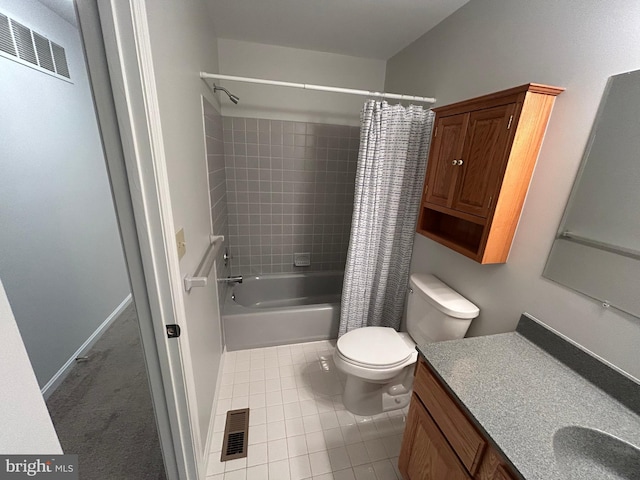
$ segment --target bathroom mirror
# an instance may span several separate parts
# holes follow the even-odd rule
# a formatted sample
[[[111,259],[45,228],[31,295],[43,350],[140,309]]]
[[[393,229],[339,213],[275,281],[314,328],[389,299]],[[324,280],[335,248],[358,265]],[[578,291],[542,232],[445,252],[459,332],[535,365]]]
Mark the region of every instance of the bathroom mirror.
[[[595,121],[582,164],[544,271],[545,277],[576,290],[601,302],[636,316],[640,316],[640,297],[638,290],[640,283],[640,70],[610,77]]]

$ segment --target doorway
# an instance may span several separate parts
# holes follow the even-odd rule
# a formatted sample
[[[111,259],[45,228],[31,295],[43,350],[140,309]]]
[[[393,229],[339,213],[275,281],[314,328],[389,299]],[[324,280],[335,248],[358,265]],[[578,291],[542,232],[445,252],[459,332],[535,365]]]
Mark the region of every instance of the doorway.
[[[113,199],[105,162],[103,136],[98,126],[80,26],[72,2],[42,2],[35,0],[0,0],[0,25],[2,41],[0,47],[0,94],[3,104],[0,121],[3,140],[0,144],[0,214],[2,254],[0,258],[0,274],[25,346],[65,453],[78,454],[81,479],[139,478],[165,479],[165,469],[159,436],[154,405],[162,401],[152,398],[145,359],[154,352],[143,351],[137,312],[149,310],[145,304],[134,305],[131,293],[131,259],[125,260]]]

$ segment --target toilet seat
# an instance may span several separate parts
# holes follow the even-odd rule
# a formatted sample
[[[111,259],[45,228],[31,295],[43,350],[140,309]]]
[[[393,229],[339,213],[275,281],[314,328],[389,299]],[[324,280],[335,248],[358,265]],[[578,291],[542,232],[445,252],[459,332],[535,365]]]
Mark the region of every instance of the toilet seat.
[[[343,360],[357,366],[370,369],[390,369],[405,364],[414,352],[407,344],[401,335],[393,329],[388,327],[364,327],[348,332],[337,340],[336,352]]]

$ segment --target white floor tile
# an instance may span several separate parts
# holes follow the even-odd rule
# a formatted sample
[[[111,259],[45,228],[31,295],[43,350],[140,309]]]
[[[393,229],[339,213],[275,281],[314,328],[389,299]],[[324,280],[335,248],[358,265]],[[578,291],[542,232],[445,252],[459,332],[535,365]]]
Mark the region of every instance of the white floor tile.
[[[265,394],[254,394],[249,396],[249,407],[252,409],[265,407],[266,403]]]
[[[246,477],[247,473],[246,469],[241,469],[243,470],[237,470],[229,472],[225,472],[223,479],[226,480],[246,480]]]
[[[267,424],[267,437],[268,441],[282,439],[286,438],[286,433],[285,424],[284,420],[280,421],[274,422]]]
[[[303,417],[304,416],[317,414],[318,412],[316,404],[314,400],[311,399],[309,400],[300,401],[300,405]]]
[[[231,409],[232,399],[230,398],[228,399],[218,399],[217,407],[216,410],[216,414],[219,415],[226,415],[226,412]]]
[[[324,439],[327,449],[337,448],[340,447],[344,448],[345,443],[340,428],[333,428],[335,429],[323,430]]]
[[[233,397],[248,396],[249,394],[249,388],[250,384],[248,383],[242,383],[240,384],[234,384],[233,389]]]
[[[299,399],[298,398],[297,388],[293,388],[291,389],[282,390],[282,403],[287,404],[295,402],[297,403]]]
[[[356,419],[354,415],[346,410],[339,410],[341,411],[336,411],[336,413],[340,426],[347,426],[356,424]]]
[[[286,377],[280,378],[280,381],[282,390],[292,389],[296,389],[297,388],[297,384],[296,377],[294,376],[292,377]]]
[[[278,422],[284,420],[284,410],[282,405],[273,405],[266,407],[266,415],[267,423]]]
[[[373,466],[369,464],[370,465],[361,465],[353,468],[354,473],[356,480],[376,480],[376,475]]]
[[[333,360],[334,342],[322,341],[230,352],[226,352],[212,435],[211,450],[207,471],[207,480],[370,480],[397,480],[401,478],[397,468],[398,457],[406,419],[407,409],[366,417],[354,415],[347,411],[342,402],[342,393],[346,377],[338,371]],[[220,463],[219,458],[226,413],[229,409],[251,407],[248,458]]]
[[[288,460],[282,460],[278,461],[269,463],[269,479],[286,480],[290,480],[290,473],[289,464]]]
[[[246,458],[242,458],[230,460],[224,462],[225,466],[225,473],[228,472],[241,469],[246,470],[247,464],[247,458],[245,457]]]
[[[248,408],[249,406],[249,397],[247,396],[241,396],[237,397],[235,395],[232,399],[232,403],[231,408],[234,409]]]
[[[280,380],[279,376],[274,378],[265,379],[266,393],[270,392],[279,391],[281,390]]]
[[[306,455],[308,452],[306,438],[304,435],[299,435],[297,436],[287,437],[287,445],[288,449],[289,457],[294,457],[302,455]]]
[[[266,391],[265,387],[265,383],[264,379],[259,381],[254,381],[250,382],[250,386],[249,391],[250,395],[257,394],[264,394]]]
[[[250,445],[267,442],[267,427],[266,423],[261,425],[249,426],[248,444]]]
[[[268,457],[269,463],[289,458],[288,455],[287,443],[285,439],[279,439],[281,440],[268,441]]]
[[[220,452],[216,452],[209,455],[207,466],[206,474],[207,476],[211,475],[224,473],[225,467],[224,463],[220,461]]]
[[[282,405],[283,403],[282,393],[279,389],[278,391],[267,392],[266,395],[266,406]]]
[[[321,432],[310,433],[305,435],[306,440],[309,453],[313,453],[323,451],[327,449],[323,433]]]
[[[224,432],[226,421],[226,415],[216,415],[215,418],[214,423],[214,427],[213,431],[216,432]]]
[[[328,451],[329,457],[331,465],[332,471],[337,471],[352,467],[349,456],[347,452],[344,448],[335,448]]]
[[[268,464],[257,465],[259,466],[248,467],[247,472],[246,480],[268,480],[269,478],[268,468]]]
[[[331,410],[333,411],[321,413],[320,412],[319,416],[323,431],[326,430],[339,427],[338,420],[335,411]]]
[[[398,480],[395,470],[392,464],[389,460],[381,460],[383,461],[374,462],[373,466],[377,479],[378,480]]]
[[[221,385],[219,393],[219,399],[227,399],[232,398],[233,386],[234,385]]]
[[[248,446],[247,457],[247,466],[249,467],[268,463],[267,447],[267,443],[261,443]]]
[[[400,452],[400,449],[402,441],[402,435],[391,436],[382,438],[381,440],[384,445],[388,457],[391,458],[399,456]]]
[[[285,419],[296,418],[301,417],[302,415],[300,404],[299,402],[294,402],[290,403],[286,403],[283,405],[284,415]]]
[[[318,415],[310,415],[306,416],[303,416],[303,422],[305,430],[305,433],[309,433],[318,432],[322,430],[322,426],[320,422],[320,419]]]
[[[331,472],[331,466],[328,454],[329,453],[325,451],[320,451],[322,452],[310,453],[309,456],[312,474],[315,476]]]
[[[388,455],[384,446],[383,442],[379,439],[373,439],[365,442],[365,447],[367,451],[370,461],[373,462],[379,461],[388,458]]]
[[[264,366],[265,370],[268,369],[278,368],[279,366],[278,360],[277,356],[273,357],[266,357],[264,360]]]
[[[355,480],[353,469],[349,468],[348,469],[342,470],[335,472],[333,472],[333,479],[336,480]]]
[[[236,363],[235,368],[235,373],[242,372],[246,372],[250,371],[250,363],[251,362],[247,361],[246,362],[242,362]]]
[[[309,457],[308,455],[302,455],[294,458],[290,458],[289,461],[291,480],[300,480],[307,479],[311,477],[311,469]]]
[[[370,460],[365,446],[363,442],[359,443],[353,444],[347,446],[347,450],[352,466],[356,466],[366,464],[370,462]]]
[[[286,433],[287,437],[294,436],[303,435],[305,434],[304,429],[304,425],[301,417],[297,417],[299,418],[287,419],[285,421],[285,425]]]
[[[234,379],[233,381],[234,385],[244,383],[249,383],[250,379],[250,373],[249,371],[245,371],[241,372],[236,371],[233,375],[234,375]]]
[[[341,427],[341,431],[344,439],[347,445],[360,442],[362,441],[362,437],[359,429],[357,425],[349,425],[351,426]]]
[[[249,416],[249,426],[264,424],[266,423],[266,408],[251,408]]]
[[[257,381],[261,381],[265,379],[265,370],[263,369],[259,369],[253,370],[254,369],[250,370],[250,381],[252,382]]]

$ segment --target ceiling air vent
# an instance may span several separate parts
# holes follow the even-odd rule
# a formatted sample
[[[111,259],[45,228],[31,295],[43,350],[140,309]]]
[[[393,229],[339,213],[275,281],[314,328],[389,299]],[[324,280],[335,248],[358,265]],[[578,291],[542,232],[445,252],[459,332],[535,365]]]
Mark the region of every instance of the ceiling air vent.
[[[51,46],[55,63],[56,68],[56,72],[60,75],[70,78],[66,56],[64,48],[60,46],[53,42],[51,42]]]
[[[33,32],[33,37],[39,64],[41,67],[53,72],[55,71],[54,63],[50,45],[49,40],[35,32]]]
[[[6,58],[12,58],[20,63],[27,63],[52,73],[71,79],[65,51],[63,47],[51,41],[44,36],[30,29],[24,25],[0,13],[0,55]]]
[[[12,36],[8,17],[4,15],[0,14],[0,51],[7,53],[13,56],[17,56],[16,50],[14,45]]]
[[[11,23],[18,52],[18,57],[21,59],[33,64],[38,65],[36,54],[30,29],[12,19]]]

